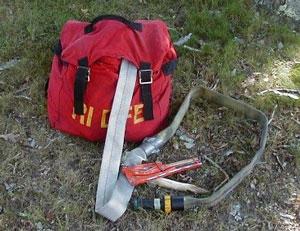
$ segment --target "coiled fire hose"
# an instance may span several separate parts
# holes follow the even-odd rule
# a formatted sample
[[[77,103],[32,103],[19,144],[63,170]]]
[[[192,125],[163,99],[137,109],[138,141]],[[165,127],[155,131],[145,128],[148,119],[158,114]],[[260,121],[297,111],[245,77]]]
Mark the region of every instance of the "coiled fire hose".
[[[259,146],[250,163],[241,169],[238,173],[219,189],[207,197],[199,198],[188,196],[172,197],[168,195],[161,199],[157,198],[153,199],[134,198],[130,201],[134,208],[155,209],[161,209],[168,213],[174,210],[180,210],[194,208],[200,206],[205,206],[210,207],[215,205],[223,199],[239,185],[245,177],[249,175],[255,166],[262,158],[267,139],[268,129],[268,120],[264,113],[245,103],[201,86],[191,89],[183,102],[172,123],[166,128],[156,135],[150,138],[146,138],[139,147],[127,153],[127,154],[123,160],[123,165],[128,166],[136,165],[138,163],[145,160],[153,153],[157,153],[162,146],[174,135],[189,107],[192,100],[196,100],[200,98],[204,99],[211,103],[226,107],[237,113],[242,117],[256,121],[257,121],[260,126]]]

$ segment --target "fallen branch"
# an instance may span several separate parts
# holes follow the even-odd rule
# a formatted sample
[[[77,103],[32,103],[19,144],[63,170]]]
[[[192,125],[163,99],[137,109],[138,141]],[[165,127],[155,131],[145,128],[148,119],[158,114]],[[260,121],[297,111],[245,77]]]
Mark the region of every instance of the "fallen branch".
[[[220,188],[229,180],[229,176],[223,168],[218,165],[218,164],[208,157],[204,155],[204,157],[203,158],[209,162],[215,167],[217,168],[224,174],[225,178],[217,187],[215,187],[213,191],[217,191]]]
[[[192,192],[196,194],[204,194],[210,192],[207,190],[191,184],[179,182],[164,178],[159,178],[149,182],[148,184],[156,185],[162,187],[171,189],[179,191],[188,191]]]
[[[271,92],[278,95],[282,96],[286,96],[291,98],[294,99],[299,99],[300,97],[300,90],[292,89],[269,89],[262,91],[258,93],[258,95],[262,95],[266,93]]]

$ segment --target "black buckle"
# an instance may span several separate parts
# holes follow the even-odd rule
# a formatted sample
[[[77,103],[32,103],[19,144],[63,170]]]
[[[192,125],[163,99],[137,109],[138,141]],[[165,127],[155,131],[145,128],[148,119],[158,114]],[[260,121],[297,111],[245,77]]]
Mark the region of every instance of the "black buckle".
[[[151,69],[141,69],[143,70],[139,70],[138,73],[139,79],[139,83],[142,85],[148,84],[152,84],[153,80],[153,70]],[[148,81],[143,81],[142,78],[142,74],[144,73],[149,73],[150,75],[150,80]]]
[[[90,68],[85,66],[77,66],[77,69],[83,69],[87,71],[87,78],[86,79],[88,83],[90,80]]]

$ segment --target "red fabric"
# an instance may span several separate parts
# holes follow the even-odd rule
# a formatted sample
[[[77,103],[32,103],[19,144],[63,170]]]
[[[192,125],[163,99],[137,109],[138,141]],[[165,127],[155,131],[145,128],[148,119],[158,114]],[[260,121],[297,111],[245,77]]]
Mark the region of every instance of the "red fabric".
[[[107,128],[101,128],[101,120],[106,112],[111,109],[117,83],[121,59],[124,58],[130,61],[139,69],[140,62],[150,62],[153,70],[153,82],[151,86],[152,90],[154,119],[149,121],[145,121],[141,122],[143,115],[141,104],[140,86],[137,77],[133,98],[131,103],[132,107],[126,126],[125,139],[129,141],[141,141],[144,137],[153,135],[162,129],[169,112],[169,106],[172,87],[172,83],[171,76],[164,76],[162,69],[162,65],[176,58],[176,53],[170,40],[170,37],[166,26],[163,22],[158,20],[148,21],[140,20],[143,26],[142,32],[134,31],[127,26],[117,21],[109,20],[105,20],[95,24],[93,32],[84,35],[84,28],[88,23],[76,21],[68,21],[64,26],[60,38],[62,46],[62,52],[61,57],[55,56],[53,60],[49,81],[47,106],[50,125],[54,128],[73,135],[80,136],[93,141],[106,139],[105,138]],[[84,102],[88,109],[83,119],[78,115],[72,115],[73,111],[73,106],[74,84],[78,60],[84,57],[87,57],[91,69],[90,80],[87,85],[86,91],[84,97]],[[93,113],[91,113],[91,107],[93,107]]]

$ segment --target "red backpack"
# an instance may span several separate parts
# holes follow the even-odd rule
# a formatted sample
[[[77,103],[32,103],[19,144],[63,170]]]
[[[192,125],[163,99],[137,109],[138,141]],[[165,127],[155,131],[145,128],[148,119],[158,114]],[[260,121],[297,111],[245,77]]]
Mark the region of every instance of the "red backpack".
[[[172,85],[171,75],[175,68],[177,61],[176,53],[172,44],[166,24],[159,20],[147,20],[129,21],[119,16],[106,15],[97,17],[90,23],[70,20],[63,27],[58,44],[54,48],[55,55],[53,59],[51,74],[49,79],[47,105],[50,124],[54,128],[73,135],[80,136],[93,141],[105,139],[109,116],[117,84],[122,59],[126,59],[138,69],[134,90],[125,130],[125,141],[139,141],[158,132],[164,126],[168,115]]]

